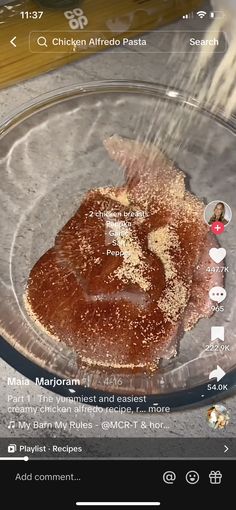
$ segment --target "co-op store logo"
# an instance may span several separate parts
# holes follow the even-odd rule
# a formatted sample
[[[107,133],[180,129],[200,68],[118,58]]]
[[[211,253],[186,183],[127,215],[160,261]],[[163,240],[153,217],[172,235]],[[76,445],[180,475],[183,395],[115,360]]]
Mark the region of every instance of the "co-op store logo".
[[[63,13],[68,22],[70,29],[75,30],[83,30],[88,24],[88,19],[85,15],[83,10],[80,8],[75,8],[72,10],[68,10]],[[107,27],[110,31],[118,34],[126,32],[131,26],[134,20],[135,12],[127,13],[127,15],[120,18],[119,17],[108,19],[106,23]],[[145,11],[150,14],[149,10]]]
[[[64,14],[65,17],[68,21],[69,27],[73,30],[78,30],[78,29],[82,30],[88,23],[88,19],[84,14],[83,10],[80,8],[74,8],[76,9],[65,11]]]
[[[112,32],[119,34],[126,32],[131,26],[134,20],[135,12],[129,12],[125,16],[113,18],[106,21],[107,28]],[[70,29],[75,30],[83,30],[88,24],[88,19],[85,15],[83,10],[80,8],[75,8],[72,10],[68,10],[63,13],[68,22]],[[148,15],[153,13],[152,9],[151,11],[143,9]]]

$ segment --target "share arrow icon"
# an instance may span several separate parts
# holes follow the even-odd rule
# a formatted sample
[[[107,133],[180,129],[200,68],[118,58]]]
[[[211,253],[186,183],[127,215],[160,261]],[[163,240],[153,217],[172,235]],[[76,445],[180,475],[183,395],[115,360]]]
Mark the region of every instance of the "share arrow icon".
[[[221,367],[217,365],[217,369],[214,370],[210,373],[209,378],[209,379],[213,379],[216,378],[218,383],[223,377],[224,377],[226,373],[224,371]]]

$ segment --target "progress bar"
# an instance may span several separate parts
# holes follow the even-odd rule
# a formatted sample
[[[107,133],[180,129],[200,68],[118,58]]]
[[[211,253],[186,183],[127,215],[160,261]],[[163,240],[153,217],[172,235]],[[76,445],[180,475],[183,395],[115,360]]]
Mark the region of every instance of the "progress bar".
[[[139,507],[146,506],[150,506],[154,507],[156,506],[160,506],[160,502],[76,502],[76,506],[117,506],[115,507],[124,506],[131,506],[129,507],[137,506],[141,506]]]
[[[29,457],[27,456],[23,456],[25,457],[0,457],[0,462],[1,460],[6,461],[29,461]]]

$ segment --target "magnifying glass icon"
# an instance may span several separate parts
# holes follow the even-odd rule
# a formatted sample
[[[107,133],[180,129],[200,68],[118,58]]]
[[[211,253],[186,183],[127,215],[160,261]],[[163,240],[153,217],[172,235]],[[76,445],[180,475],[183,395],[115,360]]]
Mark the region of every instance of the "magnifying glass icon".
[[[37,43],[39,46],[43,46],[48,47],[47,42],[47,41],[46,37],[42,36],[41,36],[37,38]]]

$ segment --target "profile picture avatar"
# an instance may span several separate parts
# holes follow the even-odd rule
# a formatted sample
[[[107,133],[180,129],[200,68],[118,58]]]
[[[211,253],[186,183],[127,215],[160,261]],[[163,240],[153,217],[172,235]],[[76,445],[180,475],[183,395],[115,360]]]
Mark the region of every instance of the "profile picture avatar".
[[[229,224],[232,218],[232,212],[230,206],[226,203],[222,201],[212,201],[206,206],[204,214],[205,221],[209,226],[213,226],[211,225],[216,222],[220,222],[225,226]]]

